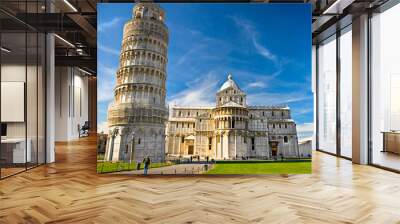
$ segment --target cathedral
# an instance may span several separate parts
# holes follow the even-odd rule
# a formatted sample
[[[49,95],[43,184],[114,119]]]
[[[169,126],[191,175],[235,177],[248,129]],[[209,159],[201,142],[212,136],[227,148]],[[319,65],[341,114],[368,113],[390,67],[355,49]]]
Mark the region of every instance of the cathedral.
[[[220,160],[237,159],[247,159],[251,158],[262,159],[276,158],[276,156],[293,157],[300,157],[296,127],[296,123],[291,118],[290,109],[286,106],[251,106],[246,104],[246,93],[242,91],[233,79],[232,75],[228,75],[227,79],[216,94],[216,103],[215,107],[189,107],[175,106],[171,108],[170,116],[166,130],[166,150],[168,157],[172,158],[176,157],[183,158],[192,156],[196,157]]]
[[[109,105],[107,121],[109,128],[105,153],[105,161],[142,161],[144,157],[149,157],[154,162],[160,162],[169,159],[193,156],[204,159],[241,159],[256,158],[265,159],[277,156],[292,157],[300,157],[295,123],[291,118],[290,111],[287,106],[247,106],[246,101],[246,94],[238,87],[231,74],[216,94],[216,107],[183,107],[175,106],[169,110],[165,103],[166,93],[166,78],[167,52],[169,37],[168,29],[165,23],[165,12],[158,4],[150,3],[137,3],[133,10],[133,18],[127,22],[124,26],[119,68],[116,74],[116,84],[114,90],[114,101]]]

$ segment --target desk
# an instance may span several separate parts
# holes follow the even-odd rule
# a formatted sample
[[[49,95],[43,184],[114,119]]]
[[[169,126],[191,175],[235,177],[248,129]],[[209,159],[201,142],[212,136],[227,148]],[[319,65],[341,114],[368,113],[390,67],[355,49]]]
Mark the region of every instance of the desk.
[[[22,163],[31,162],[31,147],[32,143],[31,139],[28,138],[26,142],[25,142],[25,138],[7,138],[5,139],[1,139],[1,151],[1,159],[4,159],[6,163],[12,163],[17,164]],[[27,141],[27,143],[26,152],[25,150],[25,145]],[[28,159],[25,161],[26,157]]]
[[[383,134],[383,152],[390,152],[398,154],[400,154],[400,131],[395,131],[397,132],[382,132]]]

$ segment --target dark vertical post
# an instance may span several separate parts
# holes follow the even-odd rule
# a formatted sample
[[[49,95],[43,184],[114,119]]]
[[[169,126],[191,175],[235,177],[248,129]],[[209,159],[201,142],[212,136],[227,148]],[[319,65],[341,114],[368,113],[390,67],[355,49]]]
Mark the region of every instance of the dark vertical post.
[[[367,48],[368,53],[367,54],[367,67],[368,65],[367,74],[367,81],[368,85],[367,90],[368,94],[367,95],[367,109],[368,107],[367,116],[368,122],[367,126],[368,138],[367,136],[368,144],[368,151],[367,160],[368,165],[373,163],[372,132],[372,95],[371,97],[372,91],[371,74],[372,68],[371,58],[372,54],[372,32],[371,25],[372,15],[372,11],[368,11],[367,28],[367,44],[368,50]]]
[[[36,166],[38,166],[39,162],[39,68],[38,70],[39,62],[39,33],[40,32],[36,31],[36,59],[37,57],[36,66]],[[36,3],[36,13],[39,14],[39,1],[37,0]],[[37,22],[39,20],[37,15]]]
[[[337,156],[341,156],[341,113],[340,115],[341,110],[340,106],[341,102],[340,91],[341,91],[340,87],[341,79],[341,72],[340,45],[340,40],[341,32],[339,28],[340,27],[337,27],[336,36],[336,152]]]
[[[28,146],[27,137],[27,113],[27,85],[28,77],[27,72],[28,74],[28,67],[27,69],[28,63],[28,26],[26,22],[25,24],[25,76],[24,95],[24,112],[25,132],[25,170],[27,170],[27,150]],[[26,0],[25,3],[25,21],[27,21],[27,12],[28,14],[27,7],[28,1]]]
[[[319,150],[319,44],[316,44],[316,48],[315,52],[316,56],[315,58],[316,62],[315,63],[316,67],[315,68],[316,75],[315,86],[316,84],[315,92],[316,90],[315,99],[316,97],[315,102],[316,106],[315,107],[316,119],[315,123],[316,122],[315,126],[316,128],[316,135],[315,142],[316,140],[315,147],[316,145],[316,150]]]

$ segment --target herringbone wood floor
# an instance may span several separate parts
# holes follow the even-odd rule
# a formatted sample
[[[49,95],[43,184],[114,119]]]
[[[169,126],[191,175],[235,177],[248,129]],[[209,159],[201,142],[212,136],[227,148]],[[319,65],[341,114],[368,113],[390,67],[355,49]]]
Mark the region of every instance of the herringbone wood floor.
[[[313,154],[313,175],[283,175],[211,177],[138,177],[115,175],[96,175],[95,170],[96,151],[95,139],[91,137],[68,144],[57,144],[56,164],[43,166],[4,180],[0,181],[0,223],[173,223],[344,223],[400,223],[400,175],[368,166],[353,165],[348,161],[317,152]]]

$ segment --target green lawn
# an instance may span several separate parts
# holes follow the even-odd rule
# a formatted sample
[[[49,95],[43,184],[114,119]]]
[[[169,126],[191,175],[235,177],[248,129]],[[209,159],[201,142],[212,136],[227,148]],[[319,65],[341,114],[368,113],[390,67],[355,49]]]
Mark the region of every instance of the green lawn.
[[[122,171],[135,170],[136,168],[136,164],[137,163],[133,162],[130,164],[126,162],[98,162],[97,165],[97,172],[100,173],[106,173]],[[150,166],[150,168],[156,168],[160,167],[173,165],[173,163],[151,163]],[[141,165],[140,169],[144,169],[144,165],[142,162]]]
[[[103,154],[98,154],[97,156],[97,160],[104,160],[104,156],[106,155]]]
[[[257,163],[251,162],[253,163],[227,163],[215,164],[213,169],[209,170],[206,174],[311,174],[311,161],[309,162],[274,162],[262,163],[264,162]]]

